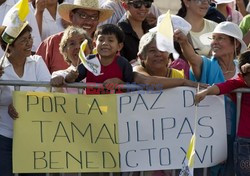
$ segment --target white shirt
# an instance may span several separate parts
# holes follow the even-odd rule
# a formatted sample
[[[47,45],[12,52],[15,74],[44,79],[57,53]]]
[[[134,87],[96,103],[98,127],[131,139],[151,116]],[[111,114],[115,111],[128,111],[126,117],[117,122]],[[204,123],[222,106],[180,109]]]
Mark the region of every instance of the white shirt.
[[[55,21],[51,15],[50,15],[49,11],[45,8],[43,13],[42,28],[42,33],[41,37],[42,41],[48,37],[52,35],[60,32],[64,30],[64,28],[61,22],[61,18],[57,10],[56,17]],[[35,10],[32,6],[33,10],[31,11],[35,11]]]
[[[48,70],[46,65],[41,57],[42,56],[40,56],[36,55],[27,57],[26,62],[24,68],[24,72],[22,77],[19,77],[14,70],[12,65],[5,56],[4,60],[3,65],[2,65],[4,69],[4,73],[0,79],[3,80],[18,80],[35,81],[39,82],[40,81],[50,81],[51,76]],[[13,134],[13,121],[11,117],[9,116],[8,111],[8,107],[12,102],[12,92],[14,91],[14,87],[12,86],[1,86],[0,84],[0,135],[2,135],[9,138],[12,138]],[[24,86],[19,89],[22,91],[47,91],[47,88],[43,87],[37,88],[39,87],[32,87]],[[0,60],[1,63],[3,58],[3,56]]]
[[[27,17],[26,19],[29,23],[29,24],[32,28],[32,33],[31,33],[33,38],[33,42],[32,51],[36,51],[41,42],[41,39],[38,27],[35,16],[31,9],[32,9],[32,5],[33,4],[29,3],[30,12]],[[4,25],[3,23],[4,17],[9,10],[15,5],[18,0],[7,0],[7,1],[3,3],[0,7],[0,24],[3,25]],[[0,57],[2,57],[4,52],[0,46]]]

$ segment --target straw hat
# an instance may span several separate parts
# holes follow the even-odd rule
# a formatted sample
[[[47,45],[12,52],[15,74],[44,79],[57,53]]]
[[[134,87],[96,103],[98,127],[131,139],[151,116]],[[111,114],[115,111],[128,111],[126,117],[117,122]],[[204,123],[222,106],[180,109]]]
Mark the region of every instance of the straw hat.
[[[100,12],[99,17],[99,22],[102,22],[106,20],[112,16],[113,12],[113,10],[109,9],[100,8],[98,0],[74,0],[74,2],[73,4],[65,3],[60,4],[58,8],[58,11],[61,17],[65,20],[69,22],[71,22],[69,16],[70,12],[75,9],[79,8],[82,9],[91,10],[95,10]]]
[[[206,33],[200,36],[200,38],[201,42],[205,45],[210,45],[212,41],[212,34],[216,33],[220,34],[224,34],[228,36],[230,36],[234,38],[240,42],[241,44],[241,48],[240,53],[244,52],[247,48],[247,47],[245,43],[242,39],[243,39],[243,35],[242,32],[237,24],[227,21],[219,23],[215,28],[214,31],[210,33]]]

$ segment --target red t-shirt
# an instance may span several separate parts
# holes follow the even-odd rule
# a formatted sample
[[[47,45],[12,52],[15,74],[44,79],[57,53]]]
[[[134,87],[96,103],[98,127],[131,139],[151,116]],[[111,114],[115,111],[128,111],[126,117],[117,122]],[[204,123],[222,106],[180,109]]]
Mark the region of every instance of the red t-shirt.
[[[97,76],[96,76],[91,72],[86,69],[82,64],[78,66],[79,76],[76,80],[77,82],[80,81],[85,78],[87,83],[102,83],[108,79],[113,78],[117,78],[124,81],[124,82],[128,82],[131,83],[133,78],[133,73],[131,64],[123,57],[122,57],[118,55],[113,59],[112,63],[106,66],[101,65],[101,75]],[[105,94],[110,93],[109,90],[100,89],[88,88],[86,90],[87,95],[88,94]],[[93,58],[97,56],[95,55],[90,55],[85,59],[91,59]],[[116,94],[117,93],[122,92],[118,90],[118,92],[116,90]]]

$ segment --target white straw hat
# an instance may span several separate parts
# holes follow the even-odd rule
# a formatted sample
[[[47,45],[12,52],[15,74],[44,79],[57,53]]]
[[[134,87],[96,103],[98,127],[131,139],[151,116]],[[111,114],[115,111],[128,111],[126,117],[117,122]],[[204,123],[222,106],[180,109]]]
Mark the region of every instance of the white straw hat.
[[[112,16],[113,12],[114,11],[110,9],[100,8],[98,0],[74,0],[74,2],[73,4],[65,3],[60,4],[58,8],[58,11],[61,17],[65,20],[69,22],[71,22],[69,16],[70,12],[75,9],[79,8],[82,9],[91,10],[95,10],[100,12],[99,17],[99,22],[102,22],[106,20]]]
[[[237,24],[230,22],[226,21],[218,24],[215,28],[213,32],[204,34],[200,36],[200,38],[201,42],[205,45],[210,45],[212,41],[212,34],[218,33],[219,34],[224,34],[228,36],[230,36],[234,38],[240,42],[241,44],[241,48],[240,53],[244,52],[247,48],[246,44],[245,43],[242,39],[243,39],[243,35],[242,32]]]
[[[172,15],[171,13],[171,19],[173,27],[173,30],[179,29],[186,35],[187,35],[189,31],[190,31],[192,26],[191,25],[191,24],[181,17],[176,15]],[[163,14],[159,16],[157,20],[157,25],[159,25],[164,17],[167,15],[165,14]],[[153,28],[148,31],[154,32],[157,31],[157,26]]]

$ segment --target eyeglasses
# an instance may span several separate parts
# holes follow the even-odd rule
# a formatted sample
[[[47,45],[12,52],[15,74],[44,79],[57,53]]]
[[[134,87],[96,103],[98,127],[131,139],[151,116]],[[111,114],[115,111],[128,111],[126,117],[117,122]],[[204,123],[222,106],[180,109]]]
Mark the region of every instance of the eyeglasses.
[[[202,3],[206,3],[206,1],[209,5],[211,2],[211,0],[194,0],[195,3],[201,5]]]
[[[145,8],[150,8],[152,4],[152,2],[150,1],[130,1],[127,3],[133,5],[134,8],[138,9],[142,7],[143,4]]]
[[[81,19],[88,20],[86,19],[93,21],[98,21],[99,19],[99,14],[97,15],[89,15],[85,13],[81,12],[83,13],[80,13],[76,11],[75,14],[77,14]]]

